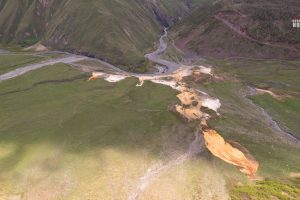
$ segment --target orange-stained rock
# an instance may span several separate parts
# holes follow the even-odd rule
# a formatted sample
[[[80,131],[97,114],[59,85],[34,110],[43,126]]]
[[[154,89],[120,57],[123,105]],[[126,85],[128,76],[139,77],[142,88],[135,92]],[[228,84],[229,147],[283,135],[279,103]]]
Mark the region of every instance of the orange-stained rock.
[[[199,103],[199,107],[202,107],[200,106],[201,104],[201,99],[196,93],[189,91],[184,91],[177,95],[178,99],[180,100],[182,104],[187,105],[191,105],[194,101],[195,103],[195,101]]]
[[[93,72],[91,77],[88,79],[89,81],[98,79],[98,78],[104,74],[105,73],[99,72]]]
[[[245,148],[240,146],[239,144],[235,143],[234,147],[229,143],[224,140],[222,136],[218,134],[215,130],[212,130],[208,129],[208,130],[203,131],[206,144],[206,145],[210,152],[215,156],[225,161],[226,162],[239,167],[241,172],[247,175],[249,179],[254,179],[259,166],[259,164],[249,153]]]
[[[96,77],[91,76],[88,80],[89,81],[96,80],[98,78]]]
[[[203,115],[203,114],[200,110],[200,108],[196,107],[184,108],[184,107],[180,105],[176,105],[176,111],[186,118],[188,121],[192,121],[197,119],[201,119]]]

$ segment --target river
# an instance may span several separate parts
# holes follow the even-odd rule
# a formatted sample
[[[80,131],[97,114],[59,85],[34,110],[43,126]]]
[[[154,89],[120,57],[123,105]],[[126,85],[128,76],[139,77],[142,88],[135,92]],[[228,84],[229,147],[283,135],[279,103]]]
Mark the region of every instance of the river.
[[[159,47],[153,52],[145,55],[146,58],[155,63],[163,66],[167,68],[166,71],[160,73],[171,73],[180,68],[180,64],[176,63],[171,61],[165,60],[160,57],[162,53],[164,53],[167,48],[167,39],[168,35],[167,28],[164,28],[164,33],[161,37],[159,41]]]

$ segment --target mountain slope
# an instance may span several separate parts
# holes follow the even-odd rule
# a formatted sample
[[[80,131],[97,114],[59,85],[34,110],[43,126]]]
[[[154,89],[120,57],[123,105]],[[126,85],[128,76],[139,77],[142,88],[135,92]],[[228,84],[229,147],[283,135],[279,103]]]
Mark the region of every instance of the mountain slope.
[[[45,45],[54,49],[69,51],[77,53],[82,53],[104,59],[115,64],[123,65],[142,62],[144,53],[148,50],[159,37],[162,25],[166,26],[172,23],[181,16],[186,14],[192,1],[180,0],[175,0],[171,3],[166,0],[155,1],[145,0],[91,0],[87,1],[75,0],[64,0],[60,1],[50,0],[4,0],[0,2],[0,41],[3,43],[18,43],[27,46],[40,41]]]
[[[259,1],[243,1],[233,0],[231,1],[221,1],[204,5],[200,7],[189,16],[180,22],[173,30],[173,35],[176,39],[177,46],[182,49],[194,51],[201,55],[211,57],[232,57],[239,56],[246,57],[271,58],[300,58],[300,33],[296,28],[292,28],[292,19],[300,13],[300,6],[299,1],[289,0],[284,2],[280,1],[267,0]]]

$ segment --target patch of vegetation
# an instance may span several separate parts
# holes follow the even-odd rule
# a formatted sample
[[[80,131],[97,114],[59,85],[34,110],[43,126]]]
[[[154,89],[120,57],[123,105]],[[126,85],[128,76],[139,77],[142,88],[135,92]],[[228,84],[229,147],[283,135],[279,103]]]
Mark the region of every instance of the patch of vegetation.
[[[248,199],[255,200],[267,200],[277,198],[275,199],[284,200],[296,200],[299,198],[300,194],[300,189],[297,187],[293,185],[282,182],[270,180],[265,180],[267,181],[261,181],[256,183],[252,185],[248,185],[238,186],[232,190],[232,195],[231,193],[232,200]]]
[[[216,70],[221,73],[229,73],[248,85],[257,87],[265,89],[273,89],[280,94],[280,93],[293,95],[294,92],[300,93],[300,81],[298,77],[300,76],[300,62],[294,61],[266,60],[254,59],[242,59],[218,60],[214,59],[209,61],[209,63],[216,67]]]
[[[28,37],[24,39],[20,42],[20,46],[23,47],[25,47],[30,46],[36,44],[39,40],[41,38],[35,37]]]
[[[264,95],[259,95],[251,97],[252,100],[257,104],[263,108],[277,121],[282,125],[289,128],[295,136],[299,138],[300,136],[300,124],[298,123],[300,120],[300,116],[299,112],[300,108],[300,99],[292,98],[285,98],[282,100],[277,100],[272,97],[272,96],[266,94]]]
[[[242,59],[238,59],[234,60],[214,60],[209,62],[215,66],[216,66],[216,71],[223,74],[225,73],[230,74],[234,78],[238,78],[243,84],[273,91],[276,94],[282,97],[282,100],[275,99],[269,95],[265,94],[265,95],[252,96],[251,98],[255,103],[263,108],[280,124],[290,129],[294,133],[299,135],[299,129],[298,122],[300,119],[300,102],[299,98],[300,92],[300,83],[299,79],[300,73],[299,67],[300,63],[295,61],[254,60]]]

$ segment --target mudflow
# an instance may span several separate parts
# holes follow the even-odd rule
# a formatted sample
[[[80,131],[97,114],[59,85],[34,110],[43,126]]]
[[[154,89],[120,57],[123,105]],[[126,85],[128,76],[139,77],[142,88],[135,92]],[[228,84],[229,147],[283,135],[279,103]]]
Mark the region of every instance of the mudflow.
[[[211,98],[205,93],[188,87],[184,81],[184,77],[193,76],[200,76],[203,74],[207,74],[212,75],[211,70],[212,69],[201,66],[193,67],[195,66],[181,66],[178,70],[166,75],[150,75],[132,74],[126,73],[122,74],[118,73],[114,74],[108,74],[101,72],[99,73],[95,72],[90,79],[91,80],[102,78],[110,82],[116,82],[124,79],[128,77],[134,77],[138,78],[140,82],[137,86],[143,86],[144,81],[148,81],[169,86],[180,92],[177,97],[181,102],[175,106],[177,112],[189,121],[198,120],[204,136],[207,149],[215,156],[226,162],[238,167],[242,173],[243,173],[250,179],[254,178],[259,166],[259,164],[250,154],[245,148],[238,144],[233,145],[225,141],[223,137],[217,132],[207,126],[207,122],[211,117],[208,113],[201,112],[201,107],[205,107],[214,111],[218,114],[217,110],[221,105],[219,100]]]

